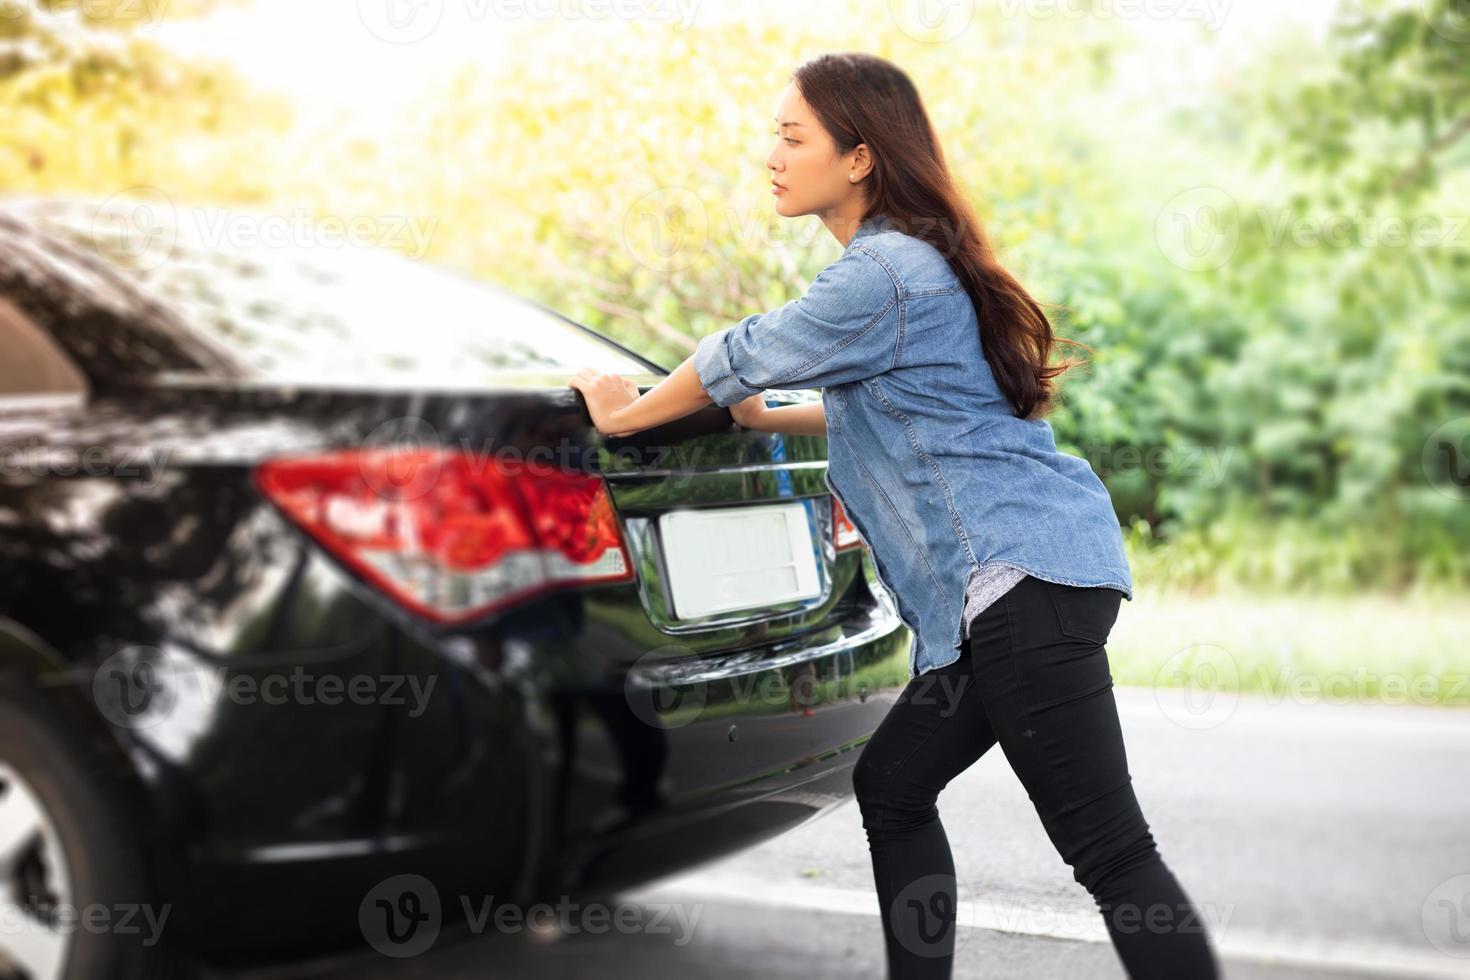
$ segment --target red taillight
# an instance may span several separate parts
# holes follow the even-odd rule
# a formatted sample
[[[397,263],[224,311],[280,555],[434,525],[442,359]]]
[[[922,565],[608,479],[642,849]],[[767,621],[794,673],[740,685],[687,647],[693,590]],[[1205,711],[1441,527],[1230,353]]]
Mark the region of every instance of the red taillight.
[[[405,607],[436,622],[459,622],[493,612],[555,588],[630,580],[635,573],[603,480],[597,475],[559,470],[549,465],[517,461],[509,465],[490,457],[437,449],[373,449],[266,461],[254,473],[260,490],[326,550]]]
[[[837,497],[832,494],[832,506],[834,537],[834,550],[839,551],[860,546],[862,541],[855,527],[845,513]]]

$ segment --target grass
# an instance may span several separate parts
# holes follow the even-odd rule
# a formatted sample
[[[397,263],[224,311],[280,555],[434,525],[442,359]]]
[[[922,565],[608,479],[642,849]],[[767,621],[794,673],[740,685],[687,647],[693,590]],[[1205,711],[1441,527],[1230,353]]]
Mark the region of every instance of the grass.
[[[1124,602],[1107,647],[1116,684],[1200,688],[1258,694],[1300,701],[1470,706],[1470,644],[1467,640],[1470,598],[1462,594],[1420,594],[1403,597],[1377,594],[1333,595],[1278,594],[1242,591],[1202,596],[1167,592],[1150,594],[1142,587],[1133,602]]]
[[[1183,590],[1159,590],[1139,576],[1135,600],[1123,603],[1107,647],[1114,680],[1120,685],[1200,688],[1304,701],[1470,706],[1470,596],[1463,592],[1376,593],[1310,593],[1236,589],[1200,595]],[[896,655],[839,681],[818,684],[810,691],[811,703],[852,694],[862,684],[872,691],[903,688],[907,681],[907,659]],[[743,714],[750,705],[712,703],[702,710],[712,716]],[[618,611],[632,619],[643,616],[640,609]]]

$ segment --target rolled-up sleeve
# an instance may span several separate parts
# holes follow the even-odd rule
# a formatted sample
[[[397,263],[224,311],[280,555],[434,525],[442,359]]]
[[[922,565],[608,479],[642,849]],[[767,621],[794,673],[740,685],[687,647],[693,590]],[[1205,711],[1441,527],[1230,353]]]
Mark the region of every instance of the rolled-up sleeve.
[[[769,388],[802,388],[825,387],[875,376],[890,368],[897,350],[898,288],[885,263],[855,243],[814,279],[803,296],[771,311],[747,316],[738,323],[700,339],[691,360],[703,388],[717,406],[727,406]]]

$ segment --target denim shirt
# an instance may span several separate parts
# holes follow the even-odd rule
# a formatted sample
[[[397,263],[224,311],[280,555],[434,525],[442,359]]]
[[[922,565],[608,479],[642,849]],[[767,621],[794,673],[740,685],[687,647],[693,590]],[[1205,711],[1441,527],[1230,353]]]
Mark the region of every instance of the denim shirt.
[[[828,435],[827,483],[870,551],[875,569],[911,634],[909,679],[955,661],[979,609],[966,598],[988,593],[991,598],[1024,574],[1066,585],[1115,588],[1132,601],[1132,583],[1120,526],[1108,492],[1085,459],[1057,450],[1049,421],[1018,419],[984,359],[975,311],[969,295],[939,249],[896,228],[886,214],[864,219],[840,257],[819,273],[803,296],[769,312],[757,313],[698,341],[692,365],[714,404],[724,407],[767,389],[821,388]]]

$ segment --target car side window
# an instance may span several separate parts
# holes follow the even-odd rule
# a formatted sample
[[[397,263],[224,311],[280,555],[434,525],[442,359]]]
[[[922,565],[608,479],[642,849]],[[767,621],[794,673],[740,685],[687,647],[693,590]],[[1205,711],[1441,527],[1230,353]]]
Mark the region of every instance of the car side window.
[[[88,390],[84,376],[46,333],[33,323],[19,307],[5,298],[0,296],[0,350],[5,353],[0,358],[0,398],[55,395],[85,395]]]

